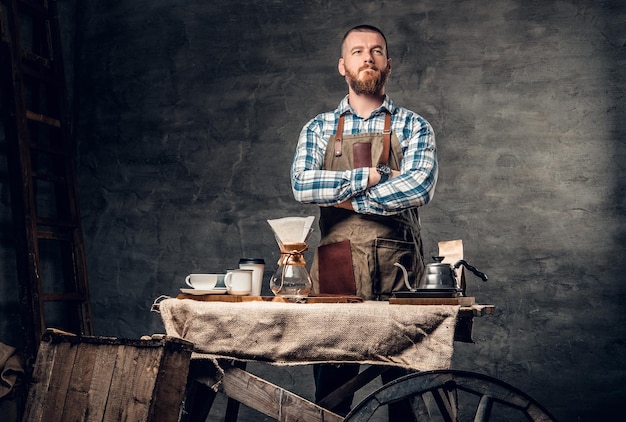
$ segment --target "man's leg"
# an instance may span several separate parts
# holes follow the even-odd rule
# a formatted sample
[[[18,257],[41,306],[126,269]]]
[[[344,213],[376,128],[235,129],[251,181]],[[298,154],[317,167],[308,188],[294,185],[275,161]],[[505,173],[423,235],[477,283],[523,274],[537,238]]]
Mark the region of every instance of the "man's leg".
[[[413,413],[409,399],[406,399],[392,404],[388,405],[388,420],[394,422],[398,421],[407,422],[417,421]],[[403,368],[394,367],[381,374],[381,378],[383,385],[408,374],[409,372]]]
[[[316,390],[315,397],[316,404],[328,395],[354,377],[359,373],[359,364],[343,364],[339,365],[331,364],[317,364],[313,366]],[[342,416],[345,416],[350,410],[354,394],[350,396],[330,410]]]

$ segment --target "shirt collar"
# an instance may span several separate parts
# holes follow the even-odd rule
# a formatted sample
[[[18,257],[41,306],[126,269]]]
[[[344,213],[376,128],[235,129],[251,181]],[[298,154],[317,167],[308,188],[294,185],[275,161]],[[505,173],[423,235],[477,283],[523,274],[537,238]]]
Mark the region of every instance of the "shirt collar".
[[[393,114],[396,108],[394,103],[387,94],[381,106],[372,112],[372,116],[387,111],[391,114]],[[340,102],[338,107],[336,111],[338,115],[342,115],[348,113],[355,115],[356,114],[349,104],[348,99],[348,95],[346,95]]]

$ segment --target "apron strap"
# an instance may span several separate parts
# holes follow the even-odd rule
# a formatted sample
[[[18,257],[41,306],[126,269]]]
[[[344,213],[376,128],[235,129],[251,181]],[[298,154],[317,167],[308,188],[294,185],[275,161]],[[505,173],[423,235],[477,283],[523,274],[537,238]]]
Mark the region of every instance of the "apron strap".
[[[344,125],[344,115],[342,114],[339,119],[338,121],[337,128],[335,136],[335,156],[339,158],[342,154],[343,129]]]
[[[391,113],[387,112],[385,117],[385,121],[383,133],[383,149],[382,153],[379,164],[387,164],[389,157],[391,138],[391,132],[390,128],[391,124]]]
[[[389,156],[391,139],[391,114],[387,111],[385,118],[384,128],[383,133],[383,149],[381,158],[379,164],[387,164]],[[342,114],[339,118],[335,135],[335,144],[334,146],[335,156],[338,157],[342,155],[343,128],[344,126],[344,115]]]

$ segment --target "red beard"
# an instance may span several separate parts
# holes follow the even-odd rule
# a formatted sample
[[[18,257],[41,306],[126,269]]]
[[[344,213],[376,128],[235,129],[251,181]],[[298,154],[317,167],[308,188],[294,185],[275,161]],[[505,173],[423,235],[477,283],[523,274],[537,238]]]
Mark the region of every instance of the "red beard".
[[[349,85],[356,94],[361,95],[373,95],[381,92],[387,80],[391,68],[388,66],[381,71],[375,66],[362,66],[356,74],[345,68],[345,76]],[[360,74],[363,69],[370,69],[373,71]]]

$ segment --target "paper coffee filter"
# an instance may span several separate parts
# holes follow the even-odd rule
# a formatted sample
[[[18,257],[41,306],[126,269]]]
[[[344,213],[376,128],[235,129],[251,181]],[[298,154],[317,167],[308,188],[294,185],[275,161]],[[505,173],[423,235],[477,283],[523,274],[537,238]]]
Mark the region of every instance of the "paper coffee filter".
[[[278,241],[284,244],[287,243],[300,243],[305,242],[312,231],[311,227],[315,218],[314,216],[309,216],[305,217],[286,217],[277,219],[267,220],[273,231]]]

